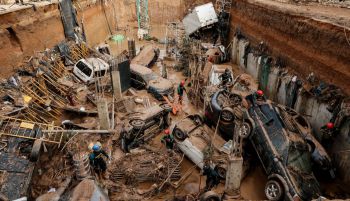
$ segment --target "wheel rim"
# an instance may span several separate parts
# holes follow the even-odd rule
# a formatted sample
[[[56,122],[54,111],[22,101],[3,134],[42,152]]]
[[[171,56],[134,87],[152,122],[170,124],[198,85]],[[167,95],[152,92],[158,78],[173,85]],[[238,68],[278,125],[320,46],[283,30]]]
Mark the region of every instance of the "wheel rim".
[[[145,123],[141,120],[133,120],[132,123],[133,126],[143,126],[143,123]]]
[[[279,194],[279,188],[276,184],[272,183],[268,185],[266,191],[268,198],[270,198],[274,200],[277,198],[278,198]]]
[[[247,137],[249,135],[250,131],[250,127],[248,123],[243,123],[243,125],[240,129],[240,136],[245,137]]]

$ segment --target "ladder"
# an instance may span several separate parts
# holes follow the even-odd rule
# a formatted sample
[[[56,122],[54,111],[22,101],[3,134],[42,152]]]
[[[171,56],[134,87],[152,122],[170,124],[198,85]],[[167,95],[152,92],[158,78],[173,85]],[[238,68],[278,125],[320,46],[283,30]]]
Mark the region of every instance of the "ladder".
[[[0,116],[0,138],[2,135],[7,136],[35,140],[40,139],[44,142],[52,143],[60,145],[64,134],[64,130],[60,127],[49,124],[38,123],[26,120],[3,116]]]
[[[148,0],[137,0],[136,3],[137,12],[138,24],[138,38],[141,39],[142,39],[149,34],[150,26],[150,21],[148,13]]]

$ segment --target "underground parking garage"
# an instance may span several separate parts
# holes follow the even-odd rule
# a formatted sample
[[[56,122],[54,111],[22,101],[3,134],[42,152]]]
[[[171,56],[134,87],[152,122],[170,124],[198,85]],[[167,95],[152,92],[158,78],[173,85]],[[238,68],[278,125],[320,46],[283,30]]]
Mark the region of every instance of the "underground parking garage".
[[[350,200],[350,159],[350,104],[349,100],[350,72],[350,5],[350,1],[281,1],[269,0],[165,1],[161,0],[59,1],[7,1],[0,2],[0,200],[218,200]]]

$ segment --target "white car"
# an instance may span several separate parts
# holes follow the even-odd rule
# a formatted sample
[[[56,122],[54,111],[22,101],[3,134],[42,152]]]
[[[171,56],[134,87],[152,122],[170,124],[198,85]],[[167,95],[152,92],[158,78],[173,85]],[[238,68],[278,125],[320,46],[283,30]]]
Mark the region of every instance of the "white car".
[[[89,84],[94,82],[96,81],[95,77],[102,77],[106,75],[106,74],[109,70],[109,65],[103,60],[99,58],[89,58],[85,59],[81,59],[74,65],[73,72],[77,77],[85,83]]]
[[[201,116],[199,115],[190,115],[176,123],[171,126],[171,132],[175,139],[177,147],[184,153],[187,158],[188,158],[201,169],[203,168],[205,162],[211,161],[222,180],[226,178],[227,162],[228,156],[230,152],[232,145],[232,140],[226,142],[225,140],[221,138],[218,134],[214,137],[214,133],[209,127],[205,125]]]

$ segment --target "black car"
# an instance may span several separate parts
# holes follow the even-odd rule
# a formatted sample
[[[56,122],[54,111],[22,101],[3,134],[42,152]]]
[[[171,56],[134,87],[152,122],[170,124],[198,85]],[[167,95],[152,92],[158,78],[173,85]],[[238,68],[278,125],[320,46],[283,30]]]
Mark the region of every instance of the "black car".
[[[249,138],[268,176],[268,181],[265,187],[265,194],[269,200],[310,200],[319,197],[320,193],[320,186],[313,173],[312,168],[312,147],[303,133],[298,128],[297,124],[301,124],[292,118],[287,117],[289,114],[282,108],[265,101],[259,101],[249,107],[248,111],[250,116],[253,121],[252,133],[250,134]]]
[[[145,89],[150,93],[157,99],[159,100],[163,100],[163,96],[173,96],[174,94],[174,88],[172,82],[171,82],[167,79],[161,77],[150,69],[146,67],[136,64],[131,64],[130,68],[131,76],[131,86],[138,90]]]
[[[169,127],[171,122],[169,114],[172,108],[165,104],[159,106],[157,105],[147,108],[141,112],[136,114],[128,119],[128,121],[124,124],[124,128],[122,131],[122,149],[127,152],[131,149],[136,147],[154,137],[155,134],[157,134],[164,129]]]
[[[212,95],[210,102],[206,105],[205,114],[206,122],[211,126],[216,127],[217,124],[223,138],[227,141],[233,138],[234,131],[234,127],[235,123],[234,122],[235,118],[240,117],[244,114],[241,106],[242,104],[242,96],[228,91],[223,89],[218,91]]]

